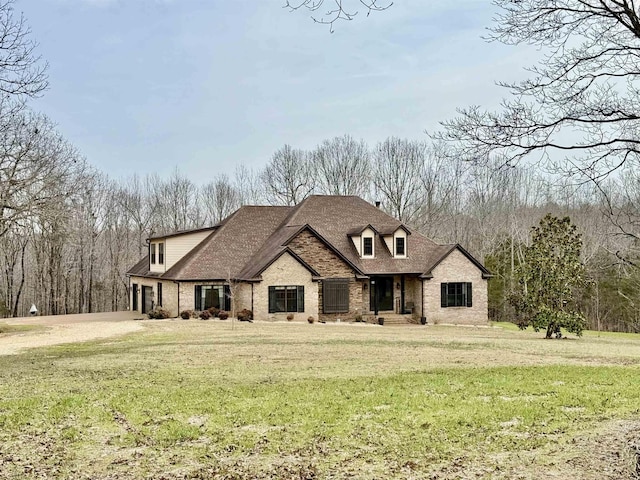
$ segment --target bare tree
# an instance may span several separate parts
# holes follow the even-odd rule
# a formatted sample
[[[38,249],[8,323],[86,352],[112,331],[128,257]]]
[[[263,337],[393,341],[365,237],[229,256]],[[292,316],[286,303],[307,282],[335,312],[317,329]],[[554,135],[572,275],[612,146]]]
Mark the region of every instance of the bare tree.
[[[425,143],[392,137],[377,145],[373,153],[373,181],[376,191],[381,197],[384,209],[402,222],[412,225],[418,220],[423,203],[423,191],[419,181],[423,176],[426,151],[427,147]]]
[[[205,212],[205,223],[212,225],[218,223],[234,211],[240,206],[240,196],[230,182],[227,174],[220,174],[212,181],[204,185],[200,190],[200,197],[204,206]]]
[[[329,5],[324,14],[316,15],[316,12],[320,11],[325,5],[325,0],[290,0],[286,0],[285,7],[293,11],[303,8],[312,12],[312,19],[317,23],[326,24],[330,26],[330,32],[334,31],[333,27],[334,23],[340,20],[352,21],[358,13],[357,8],[362,7],[366,10],[368,17],[372,11],[380,11],[385,10],[392,6],[393,2],[387,2],[381,3],[377,0],[354,0],[351,2],[348,0],[326,0]]]
[[[269,163],[262,173],[261,177],[266,190],[267,201],[274,205],[295,205],[303,200],[313,192],[315,183],[308,153],[302,150],[293,149],[290,145],[286,145],[274,153]]]
[[[234,188],[239,197],[239,201],[240,205],[257,205],[262,204],[266,201],[260,172],[243,165],[238,165],[235,170],[234,175]]]
[[[608,175],[626,164],[639,165],[640,131],[640,89],[637,84],[640,77],[640,10],[633,0],[495,0],[495,4],[502,9],[488,38],[510,45],[537,45],[547,53],[541,61],[530,69],[531,77],[521,82],[501,83],[512,95],[510,100],[504,100],[500,112],[487,112],[475,106],[459,110],[460,117],[443,123],[445,130],[435,136],[455,142],[458,155],[467,160],[482,162],[494,155],[503,156],[506,164],[514,164],[525,158],[546,161],[551,167],[596,180]]]
[[[48,209],[52,203],[63,201],[72,185],[65,181],[84,167],[84,162],[79,156],[76,150],[57,133],[51,121],[46,116],[34,114],[26,110],[13,111],[10,116],[0,116],[2,120],[0,127],[0,236],[4,235],[14,224],[22,224],[31,216],[43,209]]]
[[[317,193],[332,195],[357,195],[363,197],[368,197],[370,192],[370,167],[368,147],[363,140],[357,141],[347,134],[330,140],[326,140],[313,151],[311,155],[314,169],[317,175]]]
[[[47,65],[41,61],[40,56],[35,52],[36,43],[30,39],[31,32],[22,15],[16,16],[13,8],[14,0],[1,0],[0,5],[0,93],[13,98],[38,96],[47,88],[48,84],[46,73]]]

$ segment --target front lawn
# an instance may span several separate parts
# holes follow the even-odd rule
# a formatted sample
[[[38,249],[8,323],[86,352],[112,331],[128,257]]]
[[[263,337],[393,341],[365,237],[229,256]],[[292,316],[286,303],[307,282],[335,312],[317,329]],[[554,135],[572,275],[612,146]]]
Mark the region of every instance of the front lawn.
[[[0,357],[0,478],[136,479],[237,478],[542,478],[618,478],[636,462],[627,443],[640,437],[640,339],[635,336],[585,335],[582,339],[544,340],[541,334],[506,329],[433,326],[387,327],[364,325],[205,322],[193,321],[145,322],[145,331],[117,339],[34,350],[18,355]]]

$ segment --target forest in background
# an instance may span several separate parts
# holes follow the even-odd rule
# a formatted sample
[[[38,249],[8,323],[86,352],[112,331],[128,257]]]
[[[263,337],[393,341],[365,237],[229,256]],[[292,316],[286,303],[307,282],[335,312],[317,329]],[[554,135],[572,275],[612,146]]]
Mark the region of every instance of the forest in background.
[[[54,180],[47,174],[47,202],[24,205],[23,213],[4,220],[0,238],[1,292],[1,311],[4,316],[25,315],[33,302],[43,314],[79,313],[127,309],[128,284],[125,272],[146,254],[148,236],[214,225],[244,204],[294,205],[312,194],[358,195],[372,202],[379,201],[385,211],[439,243],[460,243],[475,256],[484,261],[495,276],[490,282],[490,317],[494,320],[514,320],[508,297],[511,290],[517,287],[512,272],[522,259],[522,248],[529,243],[530,231],[544,215],[569,216],[582,235],[582,255],[591,283],[578,297],[592,329],[640,331],[640,273],[637,266],[638,244],[626,233],[638,219],[640,177],[631,171],[599,187],[554,175],[535,165],[506,168],[497,160],[491,165],[477,165],[451,158],[445,145],[390,137],[372,147],[347,135],[324,141],[311,152],[286,145],[273,154],[263,169],[253,170],[241,165],[229,174],[219,174],[203,185],[196,185],[177,169],[167,178],[152,175],[113,179],[89,166],[75,150],[60,137],[46,121],[40,120],[33,156],[53,163],[50,169],[60,170]],[[17,158],[30,158],[28,150]]]
[[[577,297],[592,329],[640,332],[640,251],[640,175],[627,155],[634,152],[632,139],[620,138],[614,149],[608,141],[585,145],[592,165],[612,154],[624,154],[623,161],[602,177],[591,169],[581,169],[576,176],[550,163],[517,161],[501,156],[500,147],[518,145],[503,137],[507,134],[533,140],[543,127],[553,129],[559,123],[523,125],[532,131],[522,135],[523,126],[512,123],[528,111],[518,104],[512,105],[517,114],[488,119],[473,108],[449,125],[449,133],[428,141],[390,137],[370,146],[348,135],[320,141],[313,150],[303,150],[287,144],[265,159],[265,166],[256,170],[241,165],[198,186],[177,169],[167,178],[151,175],[114,179],[96,169],[57,131],[54,121],[30,108],[30,100],[45,93],[48,83],[46,65],[38,55],[25,20],[14,12],[12,0],[0,0],[0,316],[23,316],[34,303],[42,315],[121,310],[128,306],[128,281],[124,273],[146,253],[148,236],[216,224],[243,204],[294,205],[312,194],[358,195],[370,201],[380,201],[383,210],[439,243],[461,243],[495,274],[489,285],[490,319],[513,320],[513,311],[507,299],[518,285],[513,272],[524,259],[523,250],[530,241],[530,231],[544,215],[568,216],[578,226],[583,243],[581,255],[590,280]],[[588,115],[604,114],[607,126],[618,121],[606,107],[610,98],[600,95]],[[543,135],[539,145],[524,144],[521,155],[549,147]],[[636,117],[624,115],[625,132]],[[602,138],[602,133],[587,131],[591,138]],[[523,86],[536,91],[537,86],[527,83]],[[482,148],[465,148],[474,142]],[[497,149],[488,147],[498,138]],[[282,139],[294,145],[296,139]],[[575,123],[576,114],[567,119]]]

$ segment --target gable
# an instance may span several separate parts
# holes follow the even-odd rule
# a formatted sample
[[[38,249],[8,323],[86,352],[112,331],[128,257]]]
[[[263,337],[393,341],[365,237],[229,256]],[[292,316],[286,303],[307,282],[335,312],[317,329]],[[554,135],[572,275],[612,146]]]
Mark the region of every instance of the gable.
[[[459,248],[453,248],[431,271],[431,275],[433,279],[439,282],[447,282],[474,281],[486,279],[486,269],[482,268],[477,264]]]
[[[353,277],[357,272],[344,260],[335,253],[323,242],[307,229],[304,229],[288,242],[288,247],[305,262],[318,272],[321,277]]]

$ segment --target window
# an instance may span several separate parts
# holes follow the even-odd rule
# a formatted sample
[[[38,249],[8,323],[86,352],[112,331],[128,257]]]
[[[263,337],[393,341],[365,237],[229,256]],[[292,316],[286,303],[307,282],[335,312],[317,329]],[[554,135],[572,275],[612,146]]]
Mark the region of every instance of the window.
[[[157,284],[157,304],[158,306],[162,306],[162,284],[163,283],[159,282]]]
[[[349,279],[326,279],[322,281],[323,305],[323,313],[342,313],[349,312]]]
[[[472,307],[472,283],[468,282],[459,282],[455,283],[441,283],[441,307]]]
[[[158,246],[158,263],[160,264],[164,264],[164,243],[159,243]]]
[[[230,310],[230,291],[228,285],[201,285],[195,286],[195,310],[205,310],[214,307],[223,310]]]
[[[269,286],[269,313],[290,312],[304,312],[304,286]]]
[[[150,254],[151,264],[156,264],[156,245],[155,243],[151,243],[150,246]]]
[[[363,240],[363,256],[373,256],[373,238],[371,237],[364,237]]]
[[[395,255],[398,256],[404,256],[405,254],[405,238],[403,237],[396,237],[396,248]]]

